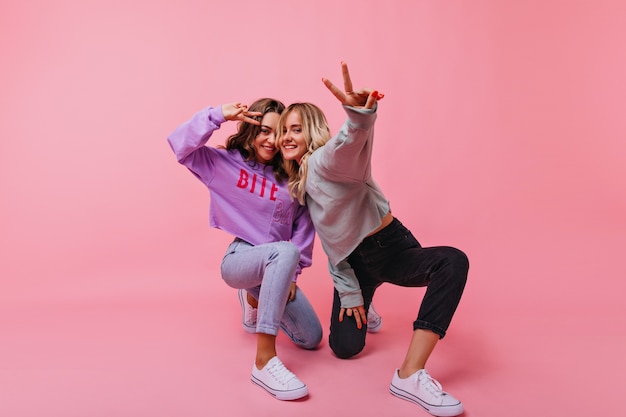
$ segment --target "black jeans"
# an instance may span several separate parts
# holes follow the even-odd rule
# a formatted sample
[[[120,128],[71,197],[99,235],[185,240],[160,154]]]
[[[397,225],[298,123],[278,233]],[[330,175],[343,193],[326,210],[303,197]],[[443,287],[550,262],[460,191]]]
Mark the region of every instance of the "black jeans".
[[[406,287],[420,287],[427,286],[417,317],[413,324],[413,329],[429,329],[443,338],[457,308],[466,283],[469,266],[468,258],[461,250],[445,246],[423,248],[408,229],[399,221],[394,218],[393,222],[377,233],[364,239],[362,243],[349,255],[348,260],[355,272],[361,287],[365,308],[369,308],[376,289],[384,282]],[[338,293],[335,289],[331,318],[329,344],[335,355],[340,358],[349,358],[361,352],[365,345],[367,325],[357,329],[354,317],[344,316],[343,323],[339,322],[340,301]]]

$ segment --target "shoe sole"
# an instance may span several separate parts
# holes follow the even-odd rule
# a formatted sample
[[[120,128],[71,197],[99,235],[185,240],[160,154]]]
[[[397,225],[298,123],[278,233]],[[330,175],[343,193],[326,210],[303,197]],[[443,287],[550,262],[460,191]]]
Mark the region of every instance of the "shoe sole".
[[[261,381],[252,375],[251,378],[251,382],[261,388],[266,392],[271,395],[275,398],[279,400],[285,401],[296,400],[304,397],[308,395],[308,389],[306,385],[300,388],[292,390],[286,391],[275,390],[266,385]]]
[[[457,416],[463,413],[463,407],[461,403],[452,406],[440,407],[435,406],[425,403],[415,396],[393,385],[392,383],[389,388],[390,393],[395,396],[420,406],[426,411],[431,414],[438,417],[452,417]]]
[[[256,327],[252,327],[245,324],[245,307],[244,302],[246,302],[243,297],[244,291],[238,291],[238,296],[240,303],[242,314],[242,326],[245,331],[251,334],[257,333],[256,332]]]

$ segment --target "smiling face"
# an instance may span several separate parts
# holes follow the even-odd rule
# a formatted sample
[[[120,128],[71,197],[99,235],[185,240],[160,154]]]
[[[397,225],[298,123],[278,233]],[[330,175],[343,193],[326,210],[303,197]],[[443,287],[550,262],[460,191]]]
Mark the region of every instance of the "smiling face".
[[[303,132],[301,118],[297,111],[291,111],[286,117],[279,140],[279,144],[282,155],[285,160],[294,160],[298,163],[307,151],[307,144]]]
[[[275,144],[276,130],[279,117],[279,114],[274,112],[269,112],[264,115],[261,121],[261,129],[260,131],[253,141],[252,144],[256,152],[256,161],[263,164],[269,164],[277,153],[278,149]]]

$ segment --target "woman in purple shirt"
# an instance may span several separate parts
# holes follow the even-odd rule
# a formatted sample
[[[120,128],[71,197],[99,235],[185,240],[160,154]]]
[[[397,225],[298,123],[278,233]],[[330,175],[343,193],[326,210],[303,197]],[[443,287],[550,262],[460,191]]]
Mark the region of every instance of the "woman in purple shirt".
[[[280,327],[298,345],[307,349],[315,349],[323,338],[321,324],[313,308],[296,283],[302,269],[311,265],[315,233],[307,208],[290,197],[281,158],[275,145],[276,124],[285,106],[278,100],[266,98],[256,101],[248,107],[240,103],[232,103],[203,109],[176,129],[167,139],[179,162],[185,166],[208,187],[210,194],[210,226],[221,229],[236,237],[229,246],[221,264],[222,279],[230,286],[240,290],[240,300],[249,314],[250,307],[242,298],[243,290],[258,302],[256,322],[251,332],[257,333],[257,350],[250,380],[280,400],[294,400],[308,395],[308,387],[283,365],[276,353],[276,336]],[[209,147],[205,145],[214,132],[227,120],[239,121],[238,131],[227,139],[226,146]]]

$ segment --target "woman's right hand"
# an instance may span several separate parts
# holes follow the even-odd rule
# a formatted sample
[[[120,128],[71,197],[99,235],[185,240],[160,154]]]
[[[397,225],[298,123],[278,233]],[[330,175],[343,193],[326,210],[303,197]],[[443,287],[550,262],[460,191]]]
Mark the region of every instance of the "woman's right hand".
[[[225,119],[228,120],[238,120],[244,122],[250,123],[256,125],[260,125],[260,122],[252,117],[258,116],[262,116],[264,114],[261,112],[251,112],[246,109],[248,109],[247,105],[238,102],[234,103],[222,104],[221,108]]]
[[[345,62],[341,62],[345,93],[342,91],[329,80],[322,77],[322,81],[335,97],[344,105],[360,108],[371,109],[378,100],[382,99],[384,95],[375,90],[363,88],[354,92],[347,65]]]
[[[339,322],[343,322],[344,316],[345,315],[349,317],[355,317],[356,325],[359,330],[362,329],[363,325],[367,323],[367,313],[363,305],[359,305],[361,306],[357,306],[349,308],[341,308],[339,314]]]

